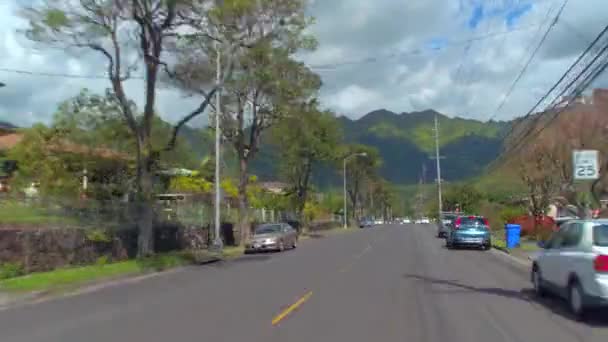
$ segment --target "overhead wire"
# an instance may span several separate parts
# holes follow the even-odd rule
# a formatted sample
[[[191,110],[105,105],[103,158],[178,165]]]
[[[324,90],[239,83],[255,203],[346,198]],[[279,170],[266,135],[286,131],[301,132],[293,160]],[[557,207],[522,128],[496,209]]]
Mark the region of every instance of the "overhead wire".
[[[562,113],[572,105],[575,101],[591,84],[596,79],[605,71],[608,66],[608,32],[608,26],[606,26],[595,39],[566,71],[560,78],[551,88],[531,109],[517,124],[522,124],[528,117],[534,113],[540,104],[546,100],[560,85],[568,76],[594,48],[603,37],[607,37],[607,41],[598,51],[592,59],[584,64],[584,66],[553,99],[542,112],[538,113],[536,117],[532,122],[528,123],[528,128],[523,134],[519,134],[514,145],[511,146],[500,154],[496,161],[500,161],[503,157],[515,152],[520,149],[523,144],[529,141],[529,138],[537,136],[553,123]],[[545,121],[544,125],[537,129],[538,122],[544,117],[543,113],[550,113],[551,116]],[[562,102],[563,97],[566,97],[566,105],[559,108],[557,108]],[[602,56],[604,59],[595,67],[593,66]],[[516,129],[513,125],[507,137]]]
[[[564,0],[561,6],[549,25],[538,43],[535,48],[530,55],[523,67],[520,71],[517,76],[511,84],[506,94],[502,99],[500,103],[494,112],[495,113],[489,117],[488,121],[495,119],[502,109],[511,95],[515,88],[519,82],[523,77],[542,46],[545,42],[550,33],[557,23],[559,18],[567,4],[568,4],[569,0]],[[547,17],[551,13],[550,9],[547,13]]]
[[[454,46],[471,44],[471,43],[492,38],[499,36],[513,34],[522,31],[537,27],[542,24],[532,24],[525,26],[519,27],[504,31],[494,32],[462,40],[450,41],[445,42],[443,46],[432,48],[418,48],[406,51],[394,52],[378,56],[371,56],[355,60],[313,65],[309,65],[309,68],[319,72],[335,70],[336,68],[352,65],[356,65],[379,62],[388,59],[397,58],[410,55],[420,55],[428,51],[440,51]],[[25,75],[62,78],[83,79],[107,79],[107,75],[97,74],[79,74],[56,72],[35,71],[18,68],[1,67],[0,72],[12,73]],[[128,78],[138,80],[145,79],[144,75],[132,75]]]
[[[593,48],[597,43],[608,31],[608,24],[596,37],[570,66],[562,75],[558,80],[532,107],[518,122],[513,124],[508,132],[503,136],[508,137],[515,129],[518,124],[522,122],[536,112],[538,108],[565,79],[580,62]]]

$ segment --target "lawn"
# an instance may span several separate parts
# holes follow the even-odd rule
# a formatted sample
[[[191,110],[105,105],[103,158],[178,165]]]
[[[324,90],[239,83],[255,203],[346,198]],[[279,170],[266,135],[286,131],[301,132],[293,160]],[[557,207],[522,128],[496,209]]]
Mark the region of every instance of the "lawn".
[[[73,219],[68,217],[52,214],[46,209],[31,205],[10,201],[0,203],[0,224],[31,225],[66,224],[71,224],[75,223]]]
[[[15,292],[58,291],[97,281],[111,279],[126,276],[156,272],[193,263],[194,261],[192,257],[183,253],[172,253],[170,254],[162,254],[152,257],[140,260],[131,260],[113,263],[99,263],[95,265],[65,268],[47,272],[34,273],[24,276],[2,280],[0,282],[0,291]]]

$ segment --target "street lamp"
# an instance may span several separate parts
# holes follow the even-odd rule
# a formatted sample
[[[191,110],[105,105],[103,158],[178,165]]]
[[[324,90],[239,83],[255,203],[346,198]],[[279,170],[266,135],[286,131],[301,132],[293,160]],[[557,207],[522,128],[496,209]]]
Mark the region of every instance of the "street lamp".
[[[343,209],[344,217],[343,221],[344,227],[344,229],[347,229],[348,216],[347,209],[347,186],[346,165],[348,160],[355,157],[366,157],[368,153],[362,152],[360,153],[354,153],[347,156],[343,159],[343,183],[344,211]]]

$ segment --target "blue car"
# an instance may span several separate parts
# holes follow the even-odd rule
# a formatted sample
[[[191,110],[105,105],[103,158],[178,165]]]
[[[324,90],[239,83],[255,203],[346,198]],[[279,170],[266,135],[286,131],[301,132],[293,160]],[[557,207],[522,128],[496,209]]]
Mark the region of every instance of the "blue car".
[[[450,249],[458,247],[477,247],[488,251],[491,247],[491,236],[489,224],[486,218],[479,216],[460,216],[455,219],[453,224],[449,226],[449,230],[446,237],[446,247]]]

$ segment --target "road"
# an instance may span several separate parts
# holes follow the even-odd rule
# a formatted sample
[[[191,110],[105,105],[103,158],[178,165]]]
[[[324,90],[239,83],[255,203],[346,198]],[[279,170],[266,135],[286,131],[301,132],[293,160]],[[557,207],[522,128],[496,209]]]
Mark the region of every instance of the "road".
[[[442,240],[434,238],[434,228],[428,224],[380,227],[303,242],[298,249],[280,254],[251,255],[235,261],[189,268],[155,277],[139,282],[108,287],[95,292],[0,312],[0,341],[7,342],[210,341],[333,341],[425,342],[442,341],[464,342],[479,341],[552,341],[608,341],[608,318],[599,318],[587,323],[576,322],[567,313],[560,301],[553,299],[537,301],[531,292],[525,268],[498,254],[472,250],[451,251],[444,248]]]

